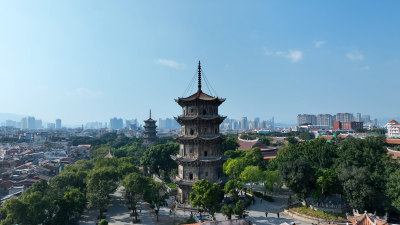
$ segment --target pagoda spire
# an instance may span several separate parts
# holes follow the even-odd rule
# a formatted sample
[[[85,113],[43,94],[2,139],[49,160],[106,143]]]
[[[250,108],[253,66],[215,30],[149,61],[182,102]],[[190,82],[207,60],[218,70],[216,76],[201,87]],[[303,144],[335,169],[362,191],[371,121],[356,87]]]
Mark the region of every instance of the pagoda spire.
[[[151,108],[150,110],[150,114],[149,118],[151,119]]]
[[[200,61],[199,59],[198,66],[198,90],[200,93],[201,90],[201,85],[202,87],[201,83],[202,85],[201,80],[201,66]]]

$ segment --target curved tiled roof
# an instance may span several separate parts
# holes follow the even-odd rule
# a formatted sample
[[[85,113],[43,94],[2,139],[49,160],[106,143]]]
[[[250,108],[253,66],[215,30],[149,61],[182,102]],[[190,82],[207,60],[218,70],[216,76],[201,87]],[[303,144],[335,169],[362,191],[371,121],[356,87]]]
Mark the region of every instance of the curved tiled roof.
[[[396,125],[399,124],[396,120],[392,120],[387,123],[393,124],[392,123]]]

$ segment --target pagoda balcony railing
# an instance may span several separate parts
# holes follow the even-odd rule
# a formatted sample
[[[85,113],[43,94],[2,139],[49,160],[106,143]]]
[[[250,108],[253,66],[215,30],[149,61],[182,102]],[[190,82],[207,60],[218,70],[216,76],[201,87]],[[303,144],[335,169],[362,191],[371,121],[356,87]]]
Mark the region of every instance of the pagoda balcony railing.
[[[177,184],[180,185],[178,184],[187,185],[194,185],[192,184],[198,180],[196,179],[197,180],[193,179],[191,180],[185,179],[183,179],[177,176],[176,176],[172,178],[172,181]]]
[[[193,185],[194,183],[195,182],[199,180],[199,179],[195,178],[197,179],[188,180],[190,179],[183,179],[177,176],[171,178],[174,183],[186,185]],[[223,177],[225,178],[216,178],[206,179],[209,181],[213,183],[225,183],[227,180],[227,178]]]
[[[192,154],[189,154],[185,156],[177,155],[171,155],[171,157],[173,160],[186,161],[188,162],[193,161],[210,161],[223,160],[228,158],[228,157],[224,155],[216,156],[200,156],[196,157]]]
[[[194,113],[189,113],[189,114],[177,116],[180,118],[191,118],[195,117],[206,118],[223,117],[226,117],[224,116],[219,114],[205,115]]]
[[[186,135],[182,134],[178,136],[181,138],[197,138],[195,137],[204,138],[209,138],[207,139],[212,138],[218,137],[222,136],[220,137],[224,136],[222,135],[218,133],[219,134],[198,134],[190,135]]]

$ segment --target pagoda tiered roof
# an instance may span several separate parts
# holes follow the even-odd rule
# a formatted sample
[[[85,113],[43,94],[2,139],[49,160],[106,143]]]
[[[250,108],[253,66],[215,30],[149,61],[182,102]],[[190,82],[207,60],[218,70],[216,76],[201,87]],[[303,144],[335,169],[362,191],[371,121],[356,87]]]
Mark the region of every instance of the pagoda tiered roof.
[[[173,176],[172,181],[175,183],[179,185],[189,186],[193,186],[195,181],[193,180],[187,180],[181,179],[178,177],[174,177]],[[228,180],[225,178],[220,178],[212,182],[214,183],[221,184],[226,182]]]
[[[226,138],[223,135],[219,134],[215,135],[204,135],[186,136],[180,136],[175,139],[178,141],[210,141],[223,140]]]
[[[171,159],[180,163],[200,163],[215,162],[223,160],[221,161],[226,161],[228,157],[224,155],[219,156],[207,157],[188,158],[178,155],[170,155]]]
[[[195,116],[182,116],[174,117],[175,120],[179,123],[183,122],[184,121],[213,121],[213,120],[217,122],[222,122],[226,117],[227,116],[214,115],[210,116],[206,115],[199,115]]]
[[[211,96],[201,91],[203,90],[199,89],[198,90],[198,91],[190,96],[189,97],[179,98],[174,100],[181,106],[183,106],[188,103],[197,102],[211,102],[219,106],[219,105],[223,103],[226,99],[217,97]]]

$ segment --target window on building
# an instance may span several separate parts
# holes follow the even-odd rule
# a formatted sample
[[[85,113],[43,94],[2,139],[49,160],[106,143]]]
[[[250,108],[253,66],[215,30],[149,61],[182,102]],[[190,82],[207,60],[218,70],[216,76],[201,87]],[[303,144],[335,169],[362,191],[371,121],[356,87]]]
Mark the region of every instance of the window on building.
[[[207,157],[208,153],[207,151],[204,151],[204,156]]]
[[[205,172],[205,176],[208,177],[208,172]]]
[[[190,129],[190,135],[193,135],[194,133],[193,129]]]
[[[206,115],[206,110],[204,108],[203,113],[203,115]]]
[[[193,180],[193,173],[189,173],[189,180]]]

